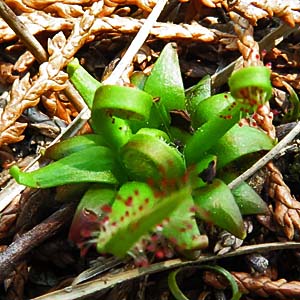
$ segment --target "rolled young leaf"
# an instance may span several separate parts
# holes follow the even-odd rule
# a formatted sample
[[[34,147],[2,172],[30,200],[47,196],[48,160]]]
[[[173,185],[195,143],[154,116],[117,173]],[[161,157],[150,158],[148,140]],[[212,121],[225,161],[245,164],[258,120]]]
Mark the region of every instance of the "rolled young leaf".
[[[228,231],[240,239],[244,239],[246,236],[246,232],[244,226],[242,217],[240,211],[230,190],[226,184],[219,179],[215,179],[212,184],[208,185],[205,187],[195,190],[193,196],[196,207],[196,215],[205,221],[212,223]]]
[[[272,87],[270,78],[271,72],[269,68],[262,66],[251,66],[239,70],[233,73],[230,78],[228,82],[232,96],[238,100],[243,102],[247,101],[251,106],[256,107],[259,105],[262,105],[271,98],[272,94]]]
[[[186,271],[186,273],[188,269],[198,269],[203,270],[207,269],[213,271],[222,275],[227,279],[231,287],[232,291],[232,295],[231,300],[239,300],[242,295],[236,282],[235,279],[231,273],[225,269],[219,266],[203,265],[199,266],[197,266],[181,268],[176,270],[169,273],[168,278],[168,283],[170,290],[175,298],[177,300],[189,300],[182,292],[179,287],[176,280],[177,273],[180,271]]]
[[[106,112],[109,116],[115,116],[127,120],[133,119],[134,120],[147,120],[149,119],[152,103],[152,99],[151,95],[140,90],[139,89],[122,86],[107,85],[103,85],[96,90],[93,106],[93,111],[101,110]]]
[[[70,183],[89,182],[96,182],[112,184],[117,184],[118,182],[117,177],[113,174],[113,170],[116,169],[114,156],[109,148],[101,146],[93,146],[75,153],[73,153],[68,156],[37,170],[30,172],[23,172],[16,166],[11,167],[10,173],[18,183],[35,188],[48,188]]]

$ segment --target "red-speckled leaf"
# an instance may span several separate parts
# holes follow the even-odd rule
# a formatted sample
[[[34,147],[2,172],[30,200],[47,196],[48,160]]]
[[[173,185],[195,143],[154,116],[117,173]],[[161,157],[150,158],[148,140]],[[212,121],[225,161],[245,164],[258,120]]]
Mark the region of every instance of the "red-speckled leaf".
[[[190,192],[190,188],[186,186],[166,196],[155,192],[148,184],[141,182],[128,182],[123,185],[117,195],[107,219],[103,221],[97,244],[98,251],[102,253],[111,253],[117,256],[122,257],[132,248],[139,239],[153,229],[157,225],[170,216],[175,209],[181,204],[183,199],[189,196]]]
[[[76,243],[80,243],[84,241],[93,234],[93,232],[98,230],[100,218],[104,215],[103,208],[108,206],[109,207],[111,206],[116,195],[116,190],[106,187],[102,185],[95,184],[87,190],[77,207],[70,229],[69,234],[69,239]]]

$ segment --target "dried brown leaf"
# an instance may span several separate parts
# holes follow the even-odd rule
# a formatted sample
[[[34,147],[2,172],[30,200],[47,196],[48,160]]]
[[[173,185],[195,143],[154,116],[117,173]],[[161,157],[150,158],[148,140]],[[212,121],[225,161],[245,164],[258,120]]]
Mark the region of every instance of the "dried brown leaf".
[[[36,10],[42,10],[50,13],[57,16],[69,18],[70,17],[77,17],[82,15],[85,9],[91,7],[94,2],[93,0],[44,0],[7,0],[6,3],[13,9],[18,13],[25,12],[27,13]],[[104,4],[103,8],[99,13],[100,17],[111,15],[119,6],[128,5],[135,5],[146,12],[150,12],[157,2],[157,0],[104,0]]]
[[[63,93],[60,93],[48,91],[41,96],[41,101],[43,105],[46,109],[47,110],[47,114],[51,117],[55,116],[69,123],[71,122],[71,117],[75,117],[75,116],[77,112],[76,110],[64,95]]]
[[[9,85],[10,85],[19,77],[17,76],[12,74],[14,67],[14,65],[10,63],[4,61],[0,61],[0,85],[4,86]]]
[[[15,7],[20,10],[24,12],[23,8],[24,9],[30,10],[28,9],[37,10],[42,10],[46,8],[48,6],[54,3],[73,4],[89,6],[91,6],[94,1],[92,0],[6,0],[7,4],[11,7]]]
[[[35,34],[46,31],[52,32],[56,32],[62,30],[71,30],[76,20],[60,18],[53,17],[50,15],[40,11],[36,11],[28,13],[24,13],[18,17],[23,22],[27,29],[29,31],[33,34]],[[15,32],[9,27],[7,23],[0,18],[0,43],[6,42],[17,38]]]
[[[0,239],[7,237],[11,234],[11,230],[16,221],[18,214],[20,206],[20,201],[21,195],[18,195],[1,213],[0,220]]]
[[[28,70],[33,63],[34,63],[35,59],[35,58],[30,51],[26,51],[21,55],[20,55],[18,59],[14,65],[14,70],[20,73],[22,73]]]
[[[82,6],[74,4],[69,4],[57,2],[54,3],[48,6],[44,9],[45,12],[50,13],[53,15],[55,15],[64,18],[76,18],[82,15],[83,15],[84,11],[82,7]]]
[[[289,73],[283,72],[285,73],[277,72],[274,71],[273,70],[271,80],[272,78],[272,84],[277,87],[282,87],[284,86],[283,82],[286,82],[290,84],[294,88],[299,90],[300,88],[300,76],[299,72],[297,72],[289,71]]]
[[[15,269],[10,278],[5,281],[5,285],[7,290],[6,293],[6,298],[4,299],[11,300],[20,300],[24,299],[24,286],[28,279],[28,267],[26,262],[21,262]]]

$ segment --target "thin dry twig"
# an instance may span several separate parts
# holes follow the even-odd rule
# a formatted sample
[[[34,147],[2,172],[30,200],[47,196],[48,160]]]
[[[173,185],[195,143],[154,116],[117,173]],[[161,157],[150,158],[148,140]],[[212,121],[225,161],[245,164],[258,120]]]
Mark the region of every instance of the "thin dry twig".
[[[167,0],[161,0],[155,7],[141,28],[119,63],[108,78],[102,83],[107,84],[115,84],[119,79],[125,70],[132,61],[134,57],[143,44],[147,38],[153,26],[167,2]]]
[[[14,270],[21,258],[25,255],[35,247],[53,235],[72,218],[74,208],[74,204],[70,204],[62,208],[53,214],[44,221],[26,233],[24,234],[11,244],[9,246],[5,251],[1,252],[0,261],[0,283]]]
[[[31,300],[74,300],[84,296],[91,296],[95,293],[114,286],[117,284],[123,283],[133,279],[139,278],[143,276],[180,267],[190,266],[219,259],[257,252],[270,251],[282,249],[300,248],[300,243],[292,242],[286,242],[284,243],[270,243],[258,245],[244,246],[234,251],[221,255],[202,255],[196,260],[190,261],[178,259],[174,259],[159,263],[153,264],[148,267],[139,268],[116,274],[111,274],[107,276],[104,276],[86,283],[79,284],[76,286],[72,286],[59,290],[50,293],[33,299]]]

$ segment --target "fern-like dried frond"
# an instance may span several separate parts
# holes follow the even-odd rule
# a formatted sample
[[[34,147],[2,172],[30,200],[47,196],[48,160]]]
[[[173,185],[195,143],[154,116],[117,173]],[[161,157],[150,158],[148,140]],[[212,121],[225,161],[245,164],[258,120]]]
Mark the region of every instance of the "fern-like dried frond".
[[[297,0],[260,0],[256,1],[250,0],[239,0],[241,1],[236,1],[230,9],[231,9],[243,16],[248,20],[251,24],[256,25],[257,21],[264,18],[270,18],[274,16],[279,18],[294,28],[295,24],[300,24],[300,2]]]
[[[42,94],[48,91],[59,91],[65,88],[65,84],[68,77],[62,70],[86,41],[89,36],[96,17],[103,8],[103,2],[100,1],[93,4],[75,24],[73,30],[67,40],[61,31],[52,38],[48,43],[48,47],[50,56],[48,61],[40,65],[38,78],[31,83],[28,72],[21,80],[17,79],[13,84],[8,103],[0,115],[0,145],[19,141],[24,137],[20,136],[27,125],[16,122],[25,109],[37,105]]]
[[[234,29],[238,37],[237,45],[244,59],[244,66],[248,66],[252,65],[253,66],[262,65],[262,61],[260,60],[259,47],[258,43],[254,39],[253,35],[254,31],[253,27],[248,21],[248,20],[242,17],[238,14],[234,12],[229,13],[231,19],[234,23]]]
[[[231,272],[231,274],[237,283],[241,293],[259,296],[264,298],[273,299],[298,299],[300,296],[300,281],[288,281],[285,279],[271,280],[273,279],[265,275],[256,275],[243,272]],[[217,276],[213,273],[209,272],[205,272],[204,277],[204,282],[219,289],[223,289],[228,286],[228,282],[222,277]]]
[[[295,199],[291,194],[290,190],[283,180],[281,172],[270,162],[267,166],[270,173],[269,180],[269,190],[268,188],[269,195],[275,202],[274,218],[277,223],[283,230],[286,236],[290,240],[294,239],[295,231],[296,230],[300,233],[300,202]]]
[[[207,28],[195,22],[191,24],[177,24],[157,22],[153,27],[149,33],[154,37],[160,39],[178,39],[201,42],[220,43],[230,50],[236,50],[236,36],[232,34],[213,29]],[[35,35],[42,32],[54,32],[68,30],[72,29],[77,19],[67,19],[54,17],[42,12],[33,12],[35,13],[23,14],[19,17],[26,25],[30,32]],[[91,30],[92,35],[88,37],[90,42],[95,36],[105,32],[107,33],[134,34],[143,26],[145,19],[136,19],[128,17],[122,17],[116,15],[109,17],[97,18]],[[0,43],[6,42],[16,38],[15,34],[0,18]]]

